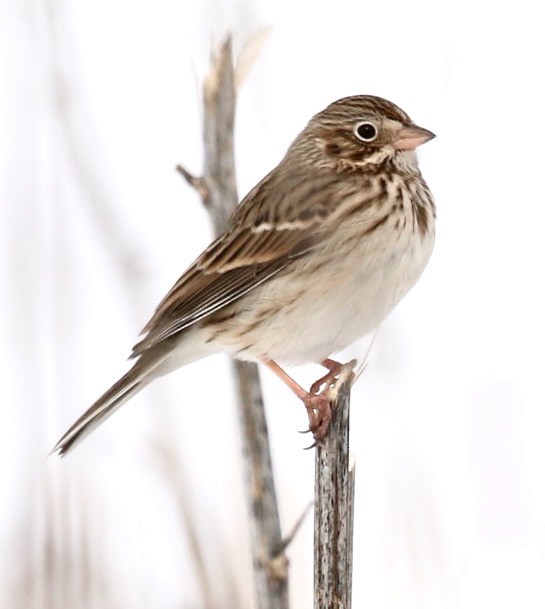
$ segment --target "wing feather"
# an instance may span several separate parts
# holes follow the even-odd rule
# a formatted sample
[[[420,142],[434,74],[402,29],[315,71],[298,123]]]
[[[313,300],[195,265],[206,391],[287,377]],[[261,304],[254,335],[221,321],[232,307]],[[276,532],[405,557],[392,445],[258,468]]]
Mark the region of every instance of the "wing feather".
[[[143,331],[146,335],[133,349],[132,358],[141,355],[145,350],[161,341],[169,338],[234,302],[284,269],[296,259],[306,254],[315,244],[327,211],[334,211],[334,197],[329,198],[329,208],[324,207],[324,195],[327,202],[327,189],[334,191],[336,180],[329,175],[312,177],[306,172],[294,176],[293,188],[276,189],[275,182],[281,178],[281,165],[272,172],[243,200],[231,218],[228,230],[211,244],[180,278],[161,302]],[[290,197],[295,189],[297,201],[305,200],[304,208],[295,206]]]

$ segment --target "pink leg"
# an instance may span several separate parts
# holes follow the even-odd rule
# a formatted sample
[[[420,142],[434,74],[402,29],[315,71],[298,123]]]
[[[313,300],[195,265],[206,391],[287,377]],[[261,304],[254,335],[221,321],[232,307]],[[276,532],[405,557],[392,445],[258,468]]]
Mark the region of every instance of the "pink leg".
[[[281,379],[304,403],[309,419],[309,430],[313,432],[314,439],[318,441],[324,438],[327,432],[332,416],[331,404],[329,399],[325,394],[310,393],[305,390],[284,371],[277,363],[272,360],[263,360],[263,364],[265,365]]]
[[[330,358],[327,358],[320,362],[320,365],[330,370],[330,371],[337,370],[338,370],[344,365],[339,362]]]

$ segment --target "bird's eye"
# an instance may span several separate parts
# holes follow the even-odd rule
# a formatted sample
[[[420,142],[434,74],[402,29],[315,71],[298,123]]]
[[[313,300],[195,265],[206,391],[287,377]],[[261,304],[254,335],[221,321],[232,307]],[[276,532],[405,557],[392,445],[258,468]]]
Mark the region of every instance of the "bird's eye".
[[[374,140],[377,136],[377,130],[375,126],[370,122],[362,122],[357,125],[355,129],[355,133],[358,138],[365,142],[370,142]]]

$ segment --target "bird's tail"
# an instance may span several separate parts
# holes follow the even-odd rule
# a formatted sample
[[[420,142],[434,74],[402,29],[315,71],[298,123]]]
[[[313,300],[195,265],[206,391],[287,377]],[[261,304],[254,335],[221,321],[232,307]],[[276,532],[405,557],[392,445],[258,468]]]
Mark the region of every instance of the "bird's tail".
[[[158,374],[154,374],[155,369],[162,363],[165,358],[155,358],[151,361],[144,356],[135,363],[133,367],[97,400],[67,431],[60,439],[51,452],[58,452],[60,456],[64,455],[110,416],[121,406],[155,378]]]

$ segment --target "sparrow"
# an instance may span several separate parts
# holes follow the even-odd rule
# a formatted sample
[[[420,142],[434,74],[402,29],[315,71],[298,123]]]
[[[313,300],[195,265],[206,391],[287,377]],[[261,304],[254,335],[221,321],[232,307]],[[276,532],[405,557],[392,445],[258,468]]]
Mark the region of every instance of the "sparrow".
[[[413,122],[403,110],[381,97],[362,95],[339,99],[314,116],[292,143],[282,161],[249,192],[234,211],[223,234],[209,245],[182,275],[158,305],[131,354],[133,367],[100,397],[63,435],[53,450],[64,455],[109,416],[152,381],[194,361],[222,352],[243,360],[261,362],[281,378],[305,404],[314,438],[319,441],[326,434],[332,416],[330,394],[319,389],[334,382],[344,367],[330,356],[376,328],[418,280],[430,257],[434,243],[435,205],[432,195],[419,170],[415,149],[436,136]],[[312,362],[321,364],[330,371],[306,391],[280,367]]]

